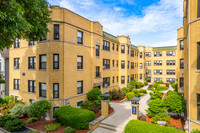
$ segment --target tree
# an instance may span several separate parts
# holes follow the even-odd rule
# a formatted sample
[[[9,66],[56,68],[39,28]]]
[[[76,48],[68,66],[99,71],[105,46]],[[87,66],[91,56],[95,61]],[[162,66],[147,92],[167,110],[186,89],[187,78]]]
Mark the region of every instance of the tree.
[[[32,117],[33,117],[41,118],[43,115],[43,119],[45,123],[45,114],[50,108],[51,110],[51,103],[50,103],[46,100],[41,100],[36,102],[32,104],[31,104],[28,110],[28,115]]]
[[[50,16],[51,12],[49,9],[49,3],[45,0],[0,0],[0,22],[1,26],[0,31],[0,49],[2,50],[5,48],[9,48],[14,42],[16,38],[21,39],[21,38],[26,39],[30,41],[36,41],[40,39],[42,37],[46,37],[47,32],[49,32],[47,25],[51,20]]]
[[[0,84],[5,84],[6,82],[4,79],[4,78],[3,74],[0,74]],[[3,92],[6,90],[1,90],[0,93],[0,97],[1,99]]]

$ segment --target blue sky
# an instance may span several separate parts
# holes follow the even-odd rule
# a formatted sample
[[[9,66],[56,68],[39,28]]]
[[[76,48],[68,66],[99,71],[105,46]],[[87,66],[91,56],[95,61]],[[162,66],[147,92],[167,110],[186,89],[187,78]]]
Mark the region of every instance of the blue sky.
[[[116,36],[119,35],[129,35],[131,39],[131,43],[138,46],[144,45],[147,46],[172,46],[177,44],[177,29],[182,26],[183,10],[183,0],[48,0],[50,4],[54,5],[58,5],[66,8],[76,13],[93,21],[99,21],[103,26],[105,31]]]

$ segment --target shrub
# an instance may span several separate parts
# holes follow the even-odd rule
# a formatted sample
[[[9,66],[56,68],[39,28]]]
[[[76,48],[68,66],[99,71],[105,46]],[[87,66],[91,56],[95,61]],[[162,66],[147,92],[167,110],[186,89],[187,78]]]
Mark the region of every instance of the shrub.
[[[71,127],[67,127],[66,129],[65,127],[64,133],[75,133],[76,130],[75,129]]]
[[[180,95],[171,93],[171,94],[167,96],[164,100],[164,104],[168,111],[172,112],[176,114],[180,114],[182,112],[186,110],[186,103],[182,95],[181,97]]]
[[[200,133],[200,130],[198,129],[194,129],[190,132],[193,133]]]
[[[63,107],[56,109],[54,115],[56,119],[56,121],[66,126],[69,126],[79,130],[80,129],[88,129],[89,127],[89,122],[93,120],[94,120],[95,116],[94,112],[84,109],[75,108],[70,106],[63,106]]]
[[[168,90],[168,87],[158,85],[158,86],[154,89],[159,91]]]
[[[150,82],[151,78],[150,80],[150,77],[146,77],[145,80],[148,82]]]
[[[158,81],[157,84],[163,84],[165,82],[161,81]]]
[[[124,132],[127,133],[184,133],[184,131],[178,130],[177,129],[173,127],[169,127],[161,126],[156,124],[148,123],[143,121],[135,120],[131,120],[125,127],[125,128]]]
[[[32,123],[39,120],[41,118],[33,117],[29,119],[24,123],[28,124],[26,123]]]
[[[139,93],[140,96],[144,96],[144,93]]]
[[[47,111],[51,108],[51,103],[47,102],[49,101],[44,100],[40,100],[40,101],[35,102],[32,104],[30,106],[28,110],[28,114],[29,116],[41,118],[41,116],[44,116]]]
[[[153,84],[153,88],[157,88],[158,84]]]
[[[170,81],[170,84],[173,84],[173,81]]]
[[[148,92],[144,89],[142,89],[138,91],[140,92],[138,93],[142,93],[146,94]]]
[[[45,131],[48,132],[54,131],[59,129],[61,126],[61,124],[59,123],[55,123],[53,124],[49,124],[45,126]]]
[[[130,88],[126,87],[123,87],[122,90],[125,94],[128,92],[130,92]]]
[[[144,82],[144,85],[148,85],[148,82]]]
[[[151,99],[158,99],[156,98],[161,99],[162,99],[162,98],[164,94],[163,92],[155,91],[149,93],[151,97]]]
[[[130,83],[131,86],[135,87],[137,82],[135,80],[131,80]]]
[[[178,84],[177,83],[175,84],[171,84],[171,87],[176,90],[178,89]]]
[[[99,100],[100,95],[102,95],[102,93],[100,89],[98,88],[93,88],[92,90],[87,93],[87,97],[89,101],[92,101]]]
[[[140,97],[139,92],[139,90],[135,89],[132,90],[132,91],[135,95],[136,97]]]
[[[23,131],[25,128],[25,123],[21,121],[23,120],[16,119],[12,120],[10,120],[6,122],[5,127],[6,130],[11,132],[16,131]]]
[[[38,131],[30,131],[27,133],[41,133]]]
[[[154,100],[153,100],[148,103],[149,107],[146,111],[147,111],[149,117],[152,117],[159,113],[163,113],[165,109],[164,108],[164,104],[162,100],[160,99],[156,99]]]
[[[109,93],[113,100],[119,100],[124,98],[124,96],[125,96],[123,91],[122,90],[118,90],[114,89],[110,91],[109,92]]]
[[[158,120],[159,121],[166,121],[167,123],[171,120],[169,118],[171,117],[166,113],[160,113],[158,114],[157,114],[153,117],[151,119],[152,122],[156,124]]]
[[[136,88],[139,88],[144,86],[145,85],[141,82],[137,82],[136,84]]]
[[[126,95],[126,97],[128,101],[132,98],[136,96],[135,95],[133,92],[128,92]]]
[[[15,117],[9,116],[4,116],[0,117],[0,127],[4,127],[7,121],[12,120],[10,121],[17,119]]]
[[[14,105],[12,109],[10,111],[10,115],[14,117],[19,118],[23,117],[28,114],[29,105],[25,105],[25,104],[20,103],[15,105]]]
[[[85,101],[81,104],[81,107],[84,109],[90,110],[96,107],[94,102],[88,101],[87,100]]]

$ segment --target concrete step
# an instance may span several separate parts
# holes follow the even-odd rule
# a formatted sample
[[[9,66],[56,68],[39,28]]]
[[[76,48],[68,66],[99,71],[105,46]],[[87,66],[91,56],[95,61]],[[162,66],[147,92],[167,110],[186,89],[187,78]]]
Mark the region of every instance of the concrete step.
[[[123,133],[124,129],[124,127],[120,126],[111,125],[106,123],[100,123],[99,127],[109,130],[114,131],[117,133]]]

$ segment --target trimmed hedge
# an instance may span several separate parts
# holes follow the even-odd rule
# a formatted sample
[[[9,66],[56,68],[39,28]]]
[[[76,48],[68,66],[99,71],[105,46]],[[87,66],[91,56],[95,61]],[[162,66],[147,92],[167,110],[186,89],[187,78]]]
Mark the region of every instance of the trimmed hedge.
[[[151,99],[158,99],[156,98],[162,99],[162,98],[164,94],[163,92],[156,91],[152,90],[154,91],[149,93],[151,97]]]
[[[54,113],[55,117],[57,122],[61,123],[62,125],[69,126],[78,130],[83,129],[88,129],[89,127],[89,122],[93,120],[94,120],[95,116],[94,112],[84,109],[81,109],[69,106],[63,106],[63,107],[56,109]]]
[[[165,109],[164,108],[164,104],[162,100],[160,99],[156,99],[154,100],[153,100],[148,103],[149,107],[146,111],[147,111],[149,117],[152,117],[159,113],[163,113]]]
[[[186,133],[180,130],[175,129],[177,128],[171,127],[166,127],[155,124],[149,123],[143,121],[135,120],[131,120],[125,127],[125,128],[124,132],[127,133]]]

